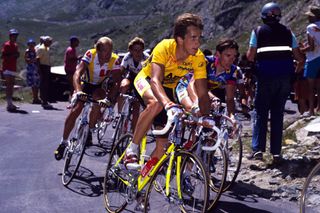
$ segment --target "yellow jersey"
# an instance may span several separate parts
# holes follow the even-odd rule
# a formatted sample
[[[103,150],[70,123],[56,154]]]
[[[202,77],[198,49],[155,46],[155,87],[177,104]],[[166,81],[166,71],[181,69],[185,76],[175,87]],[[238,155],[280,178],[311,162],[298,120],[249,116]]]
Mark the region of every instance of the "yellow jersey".
[[[194,73],[194,79],[203,79],[207,78],[206,69],[206,63],[205,58],[203,54],[200,50],[194,55],[190,55],[186,60],[182,62],[178,62],[176,59],[176,48],[177,44],[174,39],[164,39],[155,47],[152,53],[148,59],[144,62],[143,67],[141,71],[145,75],[149,77],[151,76],[151,64],[155,63],[164,65],[164,75],[163,86],[170,88],[175,88],[180,79],[188,73]]]

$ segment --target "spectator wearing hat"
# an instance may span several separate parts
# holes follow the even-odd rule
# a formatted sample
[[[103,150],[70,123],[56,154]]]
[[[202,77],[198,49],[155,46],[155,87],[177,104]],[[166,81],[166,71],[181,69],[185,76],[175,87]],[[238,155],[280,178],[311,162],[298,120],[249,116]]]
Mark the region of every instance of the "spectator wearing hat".
[[[309,115],[314,115],[314,90],[316,86],[317,98],[317,104],[316,111],[320,113],[320,54],[320,6],[309,6],[309,10],[305,13],[307,16],[310,23],[306,28],[307,36],[307,42],[299,49],[306,54],[306,61],[304,71],[304,77],[306,77],[308,81],[309,89],[308,101],[309,105]]]
[[[73,86],[73,74],[75,73],[78,60],[82,57],[78,55],[77,52],[76,48],[78,47],[80,42],[77,36],[71,36],[69,40],[70,42],[70,46],[66,49],[64,57],[64,67],[66,74],[68,80],[70,85],[70,91],[72,95],[74,89]]]
[[[32,104],[40,104],[42,103],[40,99],[38,97],[38,92],[40,85],[40,79],[39,75],[38,70],[36,55],[35,46],[36,44],[34,40],[33,39],[29,39],[27,43],[28,49],[26,49],[24,58],[27,65],[26,67],[27,71],[26,75],[27,79],[27,85],[32,88],[33,99]]]
[[[6,85],[6,93],[7,107],[7,111],[11,112],[16,110],[19,108],[13,104],[12,100],[14,83],[15,83],[15,78],[17,71],[17,60],[20,55],[16,41],[19,34],[17,30],[15,29],[10,29],[9,32],[9,41],[7,41],[3,44],[1,52],[3,75],[5,79]]]
[[[42,101],[42,107],[45,109],[51,109],[54,107],[48,103],[49,88],[50,80],[51,65],[50,56],[50,47],[52,43],[52,39],[49,35],[44,38],[44,42],[37,50],[36,48],[36,53],[37,61],[39,66],[40,84],[40,97]]]
[[[40,36],[39,39],[39,43],[35,46],[35,50],[37,50],[42,44],[43,46],[44,40],[46,37],[47,36]]]

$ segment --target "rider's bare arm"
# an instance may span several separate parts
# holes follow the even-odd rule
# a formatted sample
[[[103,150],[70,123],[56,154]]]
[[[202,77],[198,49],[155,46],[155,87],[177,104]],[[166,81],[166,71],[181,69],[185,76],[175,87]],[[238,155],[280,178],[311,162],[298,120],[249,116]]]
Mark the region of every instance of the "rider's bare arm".
[[[150,82],[151,88],[155,96],[160,102],[164,107],[168,104],[172,103],[170,99],[167,96],[162,85],[162,82],[164,78],[164,65],[155,63],[152,63],[151,66],[151,78]]]
[[[79,65],[77,67],[75,72],[73,76],[73,85],[75,89],[76,92],[82,91],[81,86],[81,77],[84,73],[88,66],[87,65],[84,61],[81,61]]]
[[[208,115],[210,112],[210,106],[207,84],[207,79],[203,78],[204,79],[196,79],[195,82],[195,90],[198,97],[199,103],[200,111],[202,115]]]
[[[233,118],[234,116],[235,111],[235,107],[234,96],[236,88],[236,85],[228,84],[226,86],[226,102],[228,114],[228,116]]]

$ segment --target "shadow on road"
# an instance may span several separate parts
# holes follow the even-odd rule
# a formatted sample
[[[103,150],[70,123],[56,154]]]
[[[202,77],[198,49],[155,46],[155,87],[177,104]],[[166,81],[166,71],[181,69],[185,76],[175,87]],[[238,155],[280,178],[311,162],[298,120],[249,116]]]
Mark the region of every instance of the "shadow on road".
[[[219,201],[219,203],[217,207],[214,212],[220,213],[235,212],[255,213],[259,212],[260,213],[270,213],[270,211],[262,210],[264,209],[254,208],[241,203],[239,203],[232,201]]]
[[[29,114],[27,111],[19,109],[15,109],[17,110],[11,110],[7,112],[12,113],[16,113],[25,114]]]
[[[232,191],[228,191],[222,194],[222,197],[221,197],[216,209],[215,208],[215,212],[243,212],[250,213],[252,212],[267,213],[271,212],[262,209],[251,207],[253,202],[254,203],[259,203],[258,198],[262,198],[261,197],[269,199],[274,191],[270,190],[263,189],[251,184],[247,184],[242,182],[237,182],[232,189]],[[247,202],[250,206],[246,205]],[[238,202],[234,201],[236,200],[240,201]]]
[[[99,177],[95,176],[93,172],[90,170],[84,167],[80,166],[76,176],[74,178],[71,182],[66,188],[78,194],[89,197],[98,197],[103,194],[103,189],[102,185],[103,181],[103,177]]]
[[[110,154],[110,149],[108,149],[105,147],[104,147],[97,145],[93,145],[88,148],[86,148],[85,153],[87,156],[94,157],[103,157],[107,155],[109,152]]]

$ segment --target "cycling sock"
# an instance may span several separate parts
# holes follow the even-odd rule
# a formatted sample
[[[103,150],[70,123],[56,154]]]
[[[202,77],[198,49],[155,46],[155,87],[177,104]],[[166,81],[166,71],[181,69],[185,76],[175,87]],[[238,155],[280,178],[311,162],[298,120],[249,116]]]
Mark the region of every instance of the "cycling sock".
[[[126,153],[133,153],[137,154],[139,145],[134,143],[131,143],[131,144],[127,149]]]

